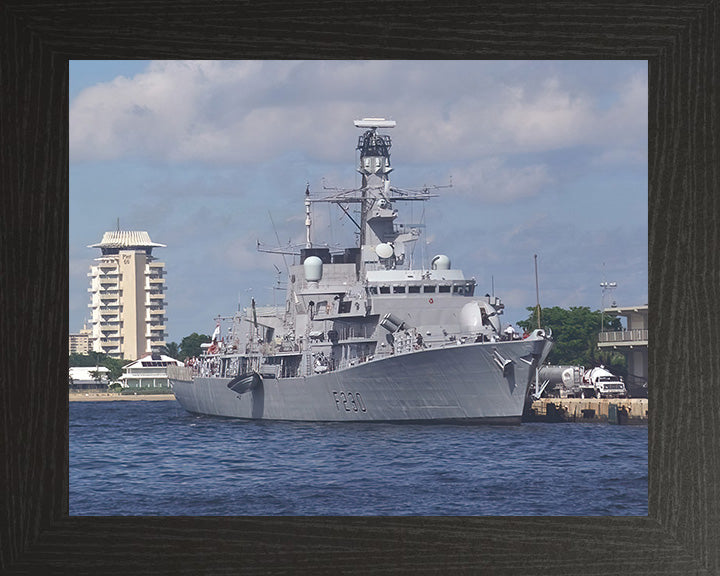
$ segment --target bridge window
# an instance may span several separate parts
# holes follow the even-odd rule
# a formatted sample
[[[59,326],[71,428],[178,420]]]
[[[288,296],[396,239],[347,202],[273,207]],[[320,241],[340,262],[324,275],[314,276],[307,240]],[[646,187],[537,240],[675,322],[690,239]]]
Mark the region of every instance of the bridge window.
[[[393,287],[393,292],[396,294],[402,294],[406,293],[406,287],[404,286],[397,286],[397,285]]]
[[[388,286],[380,286],[380,294],[390,294],[390,287]]]
[[[450,293],[451,289],[451,286],[447,285],[443,285],[439,286],[439,292],[442,293]]]
[[[408,292],[414,294],[420,293],[420,286],[409,286],[408,288]]]
[[[423,288],[423,292],[426,293],[435,293],[436,291],[436,286],[434,285],[424,285]]]

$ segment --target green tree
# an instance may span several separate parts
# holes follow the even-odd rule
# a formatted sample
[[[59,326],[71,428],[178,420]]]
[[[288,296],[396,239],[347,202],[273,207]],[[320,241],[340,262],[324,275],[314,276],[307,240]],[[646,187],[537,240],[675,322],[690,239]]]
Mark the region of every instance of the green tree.
[[[95,370],[90,373],[90,374],[97,384],[101,384],[104,377],[104,376],[103,372],[99,370]]]
[[[188,357],[199,356],[202,354],[201,344],[211,342],[211,337],[204,334],[199,334],[194,332],[190,335],[183,338],[180,344],[180,353],[178,359],[182,361],[186,360]]]
[[[180,346],[175,342],[168,343],[160,349],[161,353],[175,359],[178,359],[180,355]]]
[[[108,357],[104,354],[91,351],[86,354],[73,353],[69,355],[69,367],[88,367],[102,365],[102,361]]]
[[[600,311],[592,311],[587,307],[572,307],[568,309],[557,307],[541,309],[541,324],[545,330],[551,330],[553,339],[555,344],[547,359],[547,363],[555,365],[582,365],[587,367],[602,364],[614,367],[616,372],[623,372],[625,361],[623,355],[610,352],[600,351],[597,346],[602,321],[605,330],[620,330],[623,326],[618,318],[607,315],[602,315]],[[531,314],[527,320],[516,322],[520,327],[527,331],[531,331],[537,327],[537,312],[535,308],[527,307]]]
[[[118,380],[122,374],[122,368],[131,362],[131,361],[124,359],[118,359],[107,357],[102,361],[102,365],[109,369],[108,377],[110,381]]]
[[[112,358],[103,353],[91,352],[87,354],[69,354],[69,367],[84,367],[103,366],[109,369],[108,377],[110,381],[117,380],[122,374],[122,367],[132,362],[129,360]]]

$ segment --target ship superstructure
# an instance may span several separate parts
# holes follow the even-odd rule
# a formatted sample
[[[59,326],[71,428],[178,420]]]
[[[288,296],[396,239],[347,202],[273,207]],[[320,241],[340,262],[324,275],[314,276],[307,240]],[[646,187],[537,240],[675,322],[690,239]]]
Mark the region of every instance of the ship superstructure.
[[[422,229],[398,223],[398,206],[404,202],[424,202],[435,196],[434,189],[406,190],[390,185],[390,137],[378,131],[395,127],[394,121],[376,117],[354,121],[364,131],[358,139],[360,187],[313,197],[307,188],[304,199],[306,240],[298,255],[300,263],[289,267],[285,307],[258,307],[254,302],[242,313],[230,318],[218,318],[218,327],[209,350],[190,367],[169,371],[177,400],[190,412],[233,417],[323,421],[367,420],[378,421],[460,421],[519,422],[529,384],[553,344],[541,329],[522,339],[508,339],[501,331],[502,301],[492,295],[476,296],[476,281],[451,266],[450,257],[434,255],[425,267],[414,267],[413,249]],[[322,202],[336,204],[358,228],[358,245],[338,250],[312,243],[312,205]]]

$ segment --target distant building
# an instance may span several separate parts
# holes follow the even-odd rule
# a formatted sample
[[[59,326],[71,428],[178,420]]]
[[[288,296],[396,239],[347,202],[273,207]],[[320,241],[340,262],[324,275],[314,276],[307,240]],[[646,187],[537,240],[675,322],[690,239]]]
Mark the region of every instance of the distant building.
[[[69,334],[69,354],[87,354],[90,350],[90,337],[92,332],[85,324],[82,329],[77,333]]]
[[[69,367],[69,389],[74,391],[94,389],[107,390],[109,369],[103,366],[97,367]]]
[[[169,387],[167,372],[167,365],[173,365],[184,366],[183,363],[168,356],[157,354],[151,354],[139,359],[138,360],[123,367],[123,375],[119,378],[123,387]]]
[[[105,353],[111,357],[118,358],[137,359],[164,345],[166,336],[165,329],[165,274],[164,264],[155,260],[151,249],[165,245],[152,242],[147,231],[117,231],[104,233],[101,243],[88,246],[101,249],[102,254],[91,267],[89,272],[91,301],[88,307],[92,310],[90,343],[92,351]]]
[[[598,345],[601,349],[614,349],[624,354],[627,358],[628,372],[627,382],[629,390],[636,395],[643,390],[647,394],[648,364],[648,305],[639,306],[604,308],[603,313],[611,315],[626,317],[626,328],[618,331],[604,331],[599,334]]]

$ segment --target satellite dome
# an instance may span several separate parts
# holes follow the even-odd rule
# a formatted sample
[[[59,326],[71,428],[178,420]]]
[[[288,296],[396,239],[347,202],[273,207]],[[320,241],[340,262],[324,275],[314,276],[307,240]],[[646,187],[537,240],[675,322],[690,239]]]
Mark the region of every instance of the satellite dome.
[[[322,277],[323,261],[317,256],[310,256],[304,260],[303,264],[306,280],[309,282],[318,282]]]
[[[451,262],[449,257],[445,255],[437,255],[432,258],[431,263],[431,269],[436,270],[449,270],[451,266]]]
[[[375,251],[378,256],[382,259],[387,259],[392,257],[394,250],[392,246],[388,243],[381,243],[376,246]]]

